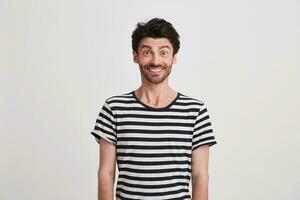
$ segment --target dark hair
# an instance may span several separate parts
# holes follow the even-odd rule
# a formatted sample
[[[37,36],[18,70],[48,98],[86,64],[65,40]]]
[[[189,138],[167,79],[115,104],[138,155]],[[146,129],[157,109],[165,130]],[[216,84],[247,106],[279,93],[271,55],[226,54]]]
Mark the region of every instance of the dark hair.
[[[160,38],[167,38],[170,42],[172,44],[173,50],[173,55],[175,55],[178,51],[180,47],[179,35],[171,23],[159,18],[154,18],[152,19],[146,23],[141,22],[136,25],[136,29],[133,32],[131,38],[132,36],[132,49],[136,52],[138,52],[138,49],[140,41],[145,37]]]

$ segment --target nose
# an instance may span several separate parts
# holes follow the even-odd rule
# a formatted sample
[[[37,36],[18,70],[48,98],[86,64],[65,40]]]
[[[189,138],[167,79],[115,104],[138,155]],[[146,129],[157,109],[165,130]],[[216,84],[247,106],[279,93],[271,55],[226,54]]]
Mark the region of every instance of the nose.
[[[158,65],[160,61],[159,56],[160,55],[154,54],[153,55],[151,60],[152,64],[157,65]]]

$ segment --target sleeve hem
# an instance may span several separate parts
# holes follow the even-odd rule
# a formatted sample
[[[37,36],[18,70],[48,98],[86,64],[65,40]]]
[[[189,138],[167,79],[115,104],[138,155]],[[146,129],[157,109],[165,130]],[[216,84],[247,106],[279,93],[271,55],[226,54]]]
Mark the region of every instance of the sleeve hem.
[[[91,133],[94,137],[98,144],[99,143],[100,145],[100,140],[101,138],[104,139],[111,144],[115,146],[116,146],[116,143],[112,140],[106,136],[106,135],[101,132],[97,132],[97,133],[94,131],[91,132]]]
[[[210,142],[201,144],[193,148],[192,151],[193,151],[198,148],[205,145],[209,145],[210,148],[212,146],[218,143],[216,141],[212,141]]]

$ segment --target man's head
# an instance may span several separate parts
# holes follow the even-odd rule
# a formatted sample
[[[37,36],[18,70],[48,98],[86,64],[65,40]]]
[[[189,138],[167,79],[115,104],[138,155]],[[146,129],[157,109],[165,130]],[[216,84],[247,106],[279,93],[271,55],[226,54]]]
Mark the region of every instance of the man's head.
[[[157,84],[162,82],[166,80],[171,71],[173,65],[176,61],[176,55],[180,47],[179,36],[177,32],[172,25],[172,24],[162,19],[155,18],[145,23],[138,23],[135,30],[133,31],[132,38],[133,60],[139,64],[141,73],[146,80],[151,83]]]
[[[142,39],[146,37],[157,38],[167,38],[170,42],[172,44],[173,50],[173,55],[177,54],[178,51],[180,47],[179,35],[171,23],[159,18],[154,18],[152,19],[146,23],[142,23],[142,22],[137,24],[135,29],[132,34],[132,50],[138,53],[138,51],[139,45]]]

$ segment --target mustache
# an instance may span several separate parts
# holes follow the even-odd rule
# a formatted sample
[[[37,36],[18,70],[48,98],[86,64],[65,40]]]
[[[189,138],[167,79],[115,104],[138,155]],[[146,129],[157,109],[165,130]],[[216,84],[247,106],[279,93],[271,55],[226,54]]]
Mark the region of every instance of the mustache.
[[[152,63],[149,64],[144,66],[146,67],[149,68],[147,67],[152,68],[156,68],[160,67],[163,68],[163,66],[161,65],[156,65]]]

